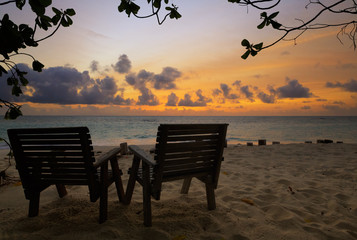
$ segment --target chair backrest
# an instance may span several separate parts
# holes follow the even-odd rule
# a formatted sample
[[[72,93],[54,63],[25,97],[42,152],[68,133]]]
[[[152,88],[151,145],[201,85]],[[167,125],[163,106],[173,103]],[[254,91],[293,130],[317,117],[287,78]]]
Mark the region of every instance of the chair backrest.
[[[29,190],[39,188],[39,186],[55,184],[76,185],[85,185],[94,186],[95,177],[95,172],[93,168],[94,155],[88,128],[86,127],[70,127],[66,128],[43,128],[21,129],[8,129],[8,135],[13,151],[18,171],[26,194],[26,189]]]
[[[211,176],[216,187],[218,180],[221,162],[223,159],[223,150],[225,145],[226,135],[228,124],[161,124],[158,129],[156,146],[155,151],[155,159],[158,164],[154,170],[154,175],[153,190],[160,192],[162,182],[178,179],[182,179],[191,176],[196,177]]]

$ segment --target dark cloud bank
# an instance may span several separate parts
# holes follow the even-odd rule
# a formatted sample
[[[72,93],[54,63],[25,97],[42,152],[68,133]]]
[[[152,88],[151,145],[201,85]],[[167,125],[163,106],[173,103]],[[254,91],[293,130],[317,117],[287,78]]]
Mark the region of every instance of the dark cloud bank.
[[[55,67],[44,69],[41,73],[35,72],[26,65],[22,65],[18,67],[24,71],[28,72],[27,77],[30,83],[27,88],[24,88],[26,93],[18,98],[16,98],[10,95],[11,91],[9,86],[6,86],[6,81],[2,80],[0,81],[1,86],[0,95],[8,97],[7,99],[25,102],[26,101],[37,103],[75,104],[103,104],[126,105],[132,104],[133,100],[123,98],[123,89],[119,88],[114,79],[110,77],[106,77],[102,79],[94,79],[90,77],[88,71],[80,72],[74,68],[64,67]],[[116,93],[121,91],[122,95],[121,95]]]

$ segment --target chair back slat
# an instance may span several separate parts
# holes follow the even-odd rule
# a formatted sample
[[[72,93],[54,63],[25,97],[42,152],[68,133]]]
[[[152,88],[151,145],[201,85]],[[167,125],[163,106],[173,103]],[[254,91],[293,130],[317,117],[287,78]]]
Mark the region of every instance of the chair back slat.
[[[54,128],[20,129],[9,129],[8,133],[10,141],[14,154],[17,166],[24,188],[28,187],[31,188],[31,185],[39,185],[63,183],[76,185],[81,184],[88,185],[93,184],[97,174],[93,170],[94,155],[91,143],[89,131],[87,127],[71,127],[69,128]]]
[[[158,164],[154,169],[153,178],[153,192],[160,192],[162,182],[184,178],[188,176],[203,176],[210,175],[216,183],[218,180],[220,165],[222,158],[228,124],[161,124],[158,129],[157,137],[157,141],[155,153],[155,159]]]

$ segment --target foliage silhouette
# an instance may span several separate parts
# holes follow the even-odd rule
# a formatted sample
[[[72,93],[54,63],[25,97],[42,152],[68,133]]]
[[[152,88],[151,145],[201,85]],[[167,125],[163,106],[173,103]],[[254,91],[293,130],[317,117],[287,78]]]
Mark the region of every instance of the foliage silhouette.
[[[31,55],[26,53],[20,53],[19,50],[29,47],[37,47],[41,41],[48,39],[56,33],[60,26],[64,27],[68,27],[73,24],[71,17],[75,15],[75,10],[73,9],[60,10],[56,8],[52,7],[53,14],[55,15],[51,17],[46,14],[46,9],[51,6],[52,2],[51,0],[29,0],[28,4],[30,5],[31,9],[36,15],[34,28],[32,28],[26,24],[17,25],[11,20],[8,14],[5,14],[0,21],[0,53],[4,59],[0,59],[0,77],[7,74],[10,75],[7,79],[7,84],[12,87],[12,95],[16,96],[20,96],[22,93],[21,87],[27,85],[28,81],[26,77],[27,72],[21,71],[16,63],[11,58],[17,55],[24,55],[32,59],[32,67],[34,71],[41,72],[44,66],[41,62]],[[22,115],[19,105],[0,98],[0,108],[6,107],[5,119],[16,119],[17,117]],[[48,35],[41,39],[35,39],[35,35],[38,28],[47,31],[55,26],[55,29]],[[12,0],[0,3],[0,6],[3,5],[15,3],[18,9],[22,10],[26,3],[26,0]]]

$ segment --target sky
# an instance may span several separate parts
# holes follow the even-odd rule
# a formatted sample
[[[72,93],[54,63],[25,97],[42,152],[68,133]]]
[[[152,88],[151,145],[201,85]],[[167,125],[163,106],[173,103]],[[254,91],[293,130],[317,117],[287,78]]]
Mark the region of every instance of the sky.
[[[42,73],[33,72],[29,67],[32,63],[29,58],[18,56],[13,59],[26,71],[30,83],[20,98],[11,97],[10,89],[6,84],[6,77],[0,78],[0,96],[4,99],[15,101],[22,105],[23,113],[29,115],[89,115],[220,116],[306,116],[357,115],[357,54],[348,38],[342,37],[342,45],[336,35],[340,28],[332,28],[311,32],[306,32],[295,41],[283,41],[261,52],[256,56],[244,60],[240,57],[245,51],[240,42],[245,38],[254,43],[271,44],[282,34],[269,28],[260,30],[256,27],[261,23],[260,11],[219,0],[170,1],[179,7],[182,18],[178,20],[168,19],[160,26],[154,18],[140,19],[118,12],[119,1],[98,1],[94,0],[78,1],[53,1],[53,6],[61,9],[74,8],[77,14],[72,18],[74,23],[68,28],[60,28],[53,37],[41,42],[37,48],[26,48],[23,52],[29,53],[46,65]],[[285,0],[277,9],[267,11],[270,14],[276,11],[280,12],[276,20],[287,26],[293,26],[307,20],[317,12],[318,8],[314,6],[305,7],[308,1]],[[33,26],[34,16],[28,6],[21,11],[10,5],[0,7],[0,16],[9,13],[11,19],[18,24],[26,22]],[[349,18],[340,14],[336,15],[327,14],[321,16],[321,21],[340,22]],[[148,9],[144,0],[137,0],[143,15]],[[39,39],[47,33],[38,31],[34,39]]]

